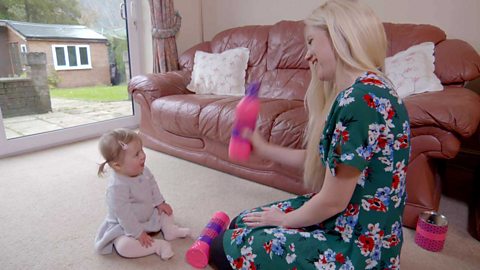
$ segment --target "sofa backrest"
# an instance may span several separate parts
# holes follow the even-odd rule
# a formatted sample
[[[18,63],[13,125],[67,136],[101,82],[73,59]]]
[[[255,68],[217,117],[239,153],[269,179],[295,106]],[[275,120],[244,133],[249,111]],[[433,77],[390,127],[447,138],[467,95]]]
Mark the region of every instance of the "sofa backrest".
[[[303,100],[307,88],[310,80],[310,73],[308,64],[304,58],[306,51],[304,36],[304,21],[281,21],[273,25],[261,25],[239,27],[226,30],[218,34],[210,41],[201,43],[184,52],[180,57],[179,61],[182,69],[192,70],[195,51],[199,50],[214,53],[220,53],[226,50],[238,47],[246,47],[250,49],[250,56],[246,76],[246,82],[261,81],[260,96],[264,97]],[[384,23],[388,44],[387,56],[391,56],[414,45],[429,41],[435,43],[435,73],[444,85],[462,84],[466,81],[475,79],[480,76],[480,56],[473,47],[464,41],[447,39],[444,31],[437,27],[430,25],[408,24]]]

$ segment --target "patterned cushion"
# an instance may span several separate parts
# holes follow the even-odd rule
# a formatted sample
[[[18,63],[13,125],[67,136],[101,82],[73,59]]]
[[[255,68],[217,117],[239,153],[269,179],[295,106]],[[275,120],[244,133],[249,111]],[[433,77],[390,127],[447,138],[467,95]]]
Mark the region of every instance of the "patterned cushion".
[[[194,59],[194,63],[191,82],[187,87],[190,90],[198,94],[210,94],[225,95],[240,96],[244,95],[245,89],[245,71],[247,67],[247,63],[249,58],[249,48],[240,47],[233,49],[227,50],[219,54],[196,51]]]
[[[438,77],[434,73],[434,44],[431,42],[425,42],[420,44],[412,46],[406,50],[398,53],[391,57],[387,57],[385,61],[385,72],[387,76],[392,82],[399,96],[403,98],[410,95],[430,91],[440,91],[444,89]]]

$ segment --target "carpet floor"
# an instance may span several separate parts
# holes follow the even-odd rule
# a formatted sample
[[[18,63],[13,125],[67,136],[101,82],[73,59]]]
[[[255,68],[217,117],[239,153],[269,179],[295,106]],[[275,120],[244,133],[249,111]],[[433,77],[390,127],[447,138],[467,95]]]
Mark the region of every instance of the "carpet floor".
[[[292,194],[261,185],[160,153],[147,149],[147,165],[155,176],[161,191],[173,208],[178,223],[192,229],[194,237],[171,241],[176,256],[167,261],[162,261],[156,254],[136,259],[125,259],[115,253],[104,256],[96,254],[93,249],[93,242],[95,234],[106,213],[105,196],[106,179],[96,177],[97,165],[101,160],[97,148],[97,139],[93,139],[37,152],[6,158],[0,160],[0,244],[0,269],[175,269],[194,269],[185,262],[184,255],[215,211],[221,210],[234,217],[242,210],[277,200],[289,198]],[[436,253],[423,250],[414,243],[415,230],[404,228],[405,242],[402,250],[401,265],[403,269],[480,269],[480,243],[467,233],[467,220],[468,210],[466,204],[443,196],[441,202],[440,212],[448,217],[449,223],[448,235],[443,251]]]

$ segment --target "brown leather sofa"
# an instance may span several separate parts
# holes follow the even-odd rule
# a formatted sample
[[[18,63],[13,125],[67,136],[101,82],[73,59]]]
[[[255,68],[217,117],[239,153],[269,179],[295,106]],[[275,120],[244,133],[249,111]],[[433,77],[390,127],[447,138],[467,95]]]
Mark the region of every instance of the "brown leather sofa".
[[[247,26],[230,29],[216,35],[212,40],[196,45],[182,54],[179,59],[181,70],[160,74],[137,75],[129,82],[129,91],[141,108],[140,134],[147,147],[253,181],[297,194],[307,192],[302,183],[302,168],[291,168],[253,156],[248,163],[231,162],[228,157],[228,143],[233,122],[234,110],[240,97],[194,94],[185,87],[190,81],[194,55],[197,50],[216,53],[240,46],[250,48],[250,55],[246,77],[246,82],[261,81],[261,109],[257,125],[261,133],[270,142],[292,148],[301,148],[307,116],[304,107],[304,95],[310,79],[308,64],[304,59],[305,51],[302,21],[282,21],[273,25]],[[414,227],[419,213],[426,210],[437,210],[441,193],[441,185],[436,166],[436,159],[452,159],[460,149],[460,138],[471,136],[475,131],[480,120],[480,97],[475,93],[462,87],[465,81],[472,80],[480,76],[480,56],[469,44],[460,40],[446,39],[446,34],[439,28],[428,25],[397,24],[385,23],[389,44],[388,55],[392,55],[413,45],[427,41],[435,42],[435,72],[445,87],[444,91],[427,93],[410,96],[404,100],[410,116],[412,133],[412,152],[407,177],[408,198],[404,218],[404,225]]]

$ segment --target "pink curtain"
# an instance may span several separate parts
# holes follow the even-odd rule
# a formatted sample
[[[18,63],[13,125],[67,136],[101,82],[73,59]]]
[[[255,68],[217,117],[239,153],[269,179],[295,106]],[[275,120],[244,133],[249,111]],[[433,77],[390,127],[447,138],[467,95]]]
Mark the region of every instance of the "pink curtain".
[[[175,12],[173,4],[173,0],[149,0],[151,12],[152,33],[154,62],[153,71],[155,73],[163,73],[174,70],[178,70],[178,55],[175,36],[178,31],[179,31],[181,23],[181,18],[177,11]]]

